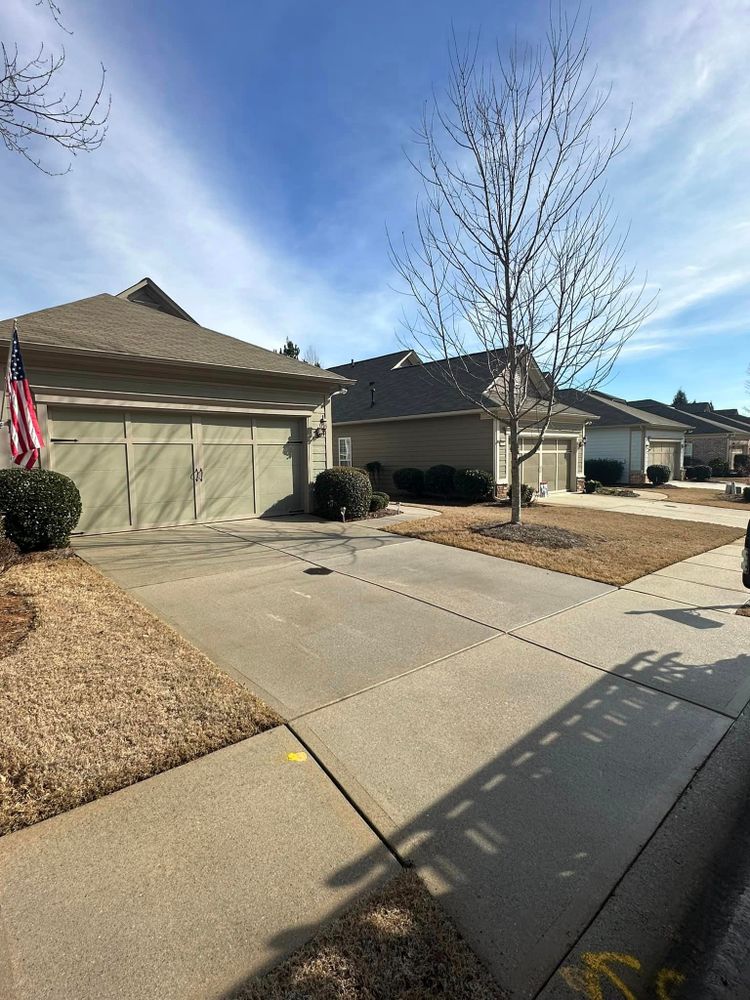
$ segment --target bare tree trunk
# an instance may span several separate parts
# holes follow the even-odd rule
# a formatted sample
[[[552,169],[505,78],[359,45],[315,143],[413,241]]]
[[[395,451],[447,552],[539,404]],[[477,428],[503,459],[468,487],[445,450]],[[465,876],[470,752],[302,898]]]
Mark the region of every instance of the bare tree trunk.
[[[510,431],[511,473],[510,477],[511,485],[511,524],[521,524],[522,520],[521,505],[521,470],[522,466],[519,463],[519,440],[518,429],[512,421]]]

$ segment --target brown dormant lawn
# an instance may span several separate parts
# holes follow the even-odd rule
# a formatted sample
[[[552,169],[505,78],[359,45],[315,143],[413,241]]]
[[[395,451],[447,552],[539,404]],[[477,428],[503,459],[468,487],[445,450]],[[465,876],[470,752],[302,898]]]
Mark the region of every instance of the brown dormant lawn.
[[[235,1000],[361,1000],[414,1000],[438,996],[458,1000],[502,1000],[503,994],[414,873],[407,872],[394,879],[383,890],[363,899],[345,914],[334,921],[283,963],[236,994]]]
[[[17,628],[23,628],[24,606],[33,608],[33,628],[4,654],[0,648],[0,834],[17,830],[272,727],[281,721],[272,711],[169,628],[79,558],[49,555],[45,558],[25,559],[0,577],[0,599],[13,614]],[[8,603],[18,594],[24,601]]]
[[[750,519],[750,503],[744,501],[741,496],[735,500],[727,497],[723,490],[723,486],[715,491],[698,488],[660,486],[656,488],[659,493],[665,494],[668,502],[717,507],[741,511],[746,510]],[[747,485],[739,482],[740,486]]]
[[[482,504],[463,508],[432,506],[441,516],[393,525],[385,529],[393,533],[454,546],[614,585],[621,585],[689,557],[734,541],[743,535],[743,530],[713,525],[579,508],[536,504],[523,510],[523,522],[530,526],[558,528],[578,536],[585,542],[569,549],[495,538],[480,533],[481,529],[508,522],[511,514],[507,505]]]

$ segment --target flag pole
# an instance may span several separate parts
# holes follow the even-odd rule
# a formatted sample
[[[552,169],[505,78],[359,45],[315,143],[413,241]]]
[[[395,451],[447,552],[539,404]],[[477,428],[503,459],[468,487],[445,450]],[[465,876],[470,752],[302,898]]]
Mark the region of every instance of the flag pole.
[[[5,409],[5,405],[7,393],[7,379],[10,369],[11,359],[12,355],[13,339],[17,332],[17,320],[14,318],[10,339],[6,364],[5,373],[3,380],[3,390],[2,401],[0,404],[0,427],[5,426],[6,421],[3,420]]]

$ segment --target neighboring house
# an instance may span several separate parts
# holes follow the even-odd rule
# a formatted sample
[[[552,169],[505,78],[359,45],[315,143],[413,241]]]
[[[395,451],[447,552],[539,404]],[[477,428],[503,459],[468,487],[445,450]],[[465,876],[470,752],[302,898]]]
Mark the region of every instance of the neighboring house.
[[[41,453],[42,466],[69,475],[79,487],[84,503],[80,531],[111,531],[310,510],[310,485],[318,471],[331,464],[330,396],[348,381],[336,374],[200,326],[147,277],[118,295],[103,294],[17,317],[21,344],[46,446]],[[0,322],[0,351],[7,352],[13,322]],[[0,465],[9,465],[7,434],[3,434]]]
[[[448,381],[451,371],[469,393],[485,395],[488,405],[492,405],[485,354],[423,364],[413,351],[403,351],[335,367],[333,371],[358,383],[345,394],[333,399],[334,458],[339,464],[363,467],[372,461],[382,464],[381,487],[393,491],[393,471],[407,466],[426,470],[433,465],[445,464],[460,468],[481,468],[494,475],[498,496],[507,492],[510,463],[508,429],[501,419],[492,418]],[[586,423],[595,418],[575,408],[556,406],[540,451],[524,464],[523,482],[538,488],[540,481],[547,482],[550,491],[583,489],[583,442]],[[547,386],[537,369],[532,373],[540,394],[546,393]]]
[[[689,412],[686,407],[676,408],[652,399],[633,400],[628,404],[645,410],[652,414],[686,423],[690,428],[686,435],[686,455],[707,463],[716,457],[732,465],[735,454],[748,454],[750,450],[750,426],[745,427],[733,418],[716,415],[715,411],[711,411],[710,416],[706,413]],[[687,404],[687,407],[703,406],[711,404]]]
[[[623,399],[598,391],[583,393],[576,390],[559,390],[557,396],[560,400],[596,415],[599,420],[586,430],[586,459],[598,458],[617,460],[623,463],[622,482],[637,485],[646,482],[646,471],[649,465],[661,464],[669,467],[674,478],[679,478],[683,462],[686,432],[689,428],[686,422],[652,413],[628,403]]]

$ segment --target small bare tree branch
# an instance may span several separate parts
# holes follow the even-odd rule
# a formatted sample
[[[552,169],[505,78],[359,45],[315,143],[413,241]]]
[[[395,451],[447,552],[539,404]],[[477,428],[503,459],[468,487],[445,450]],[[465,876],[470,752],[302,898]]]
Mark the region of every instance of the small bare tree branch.
[[[644,285],[634,284],[634,272],[624,265],[625,236],[619,236],[603,181],[608,166],[623,149],[628,125],[603,140],[594,128],[609,95],[596,89],[594,76],[586,72],[588,37],[561,9],[552,16],[544,43],[533,49],[517,46],[490,66],[479,64],[476,45],[461,51],[454,37],[451,52],[451,71],[446,97],[425,108],[417,135],[422,155],[410,159],[422,180],[423,194],[417,205],[416,237],[389,243],[392,260],[417,308],[406,320],[407,342],[429,360],[449,363],[431,367],[477,407],[510,429],[512,520],[520,523],[521,465],[537,452],[554,414],[565,408],[556,395],[561,388],[589,391],[608,379],[619,353],[653,305],[644,301]]]
[[[34,56],[21,58],[18,45],[0,42],[0,138],[8,150],[18,153],[43,172],[49,174],[64,173],[71,169],[70,162],[66,171],[54,171],[44,166],[34,151],[39,143],[46,140],[73,155],[97,149],[105,139],[111,99],[104,97],[105,70],[102,65],[98,87],[92,100],[85,100],[81,91],[69,97],[64,90],[54,90],[59,74],[65,63],[65,52],[63,48],[57,53],[47,52],[41,43]],[[35,0],[35,5],[47,8],[58,26],[66,31],[59,6],[52,0]]]

